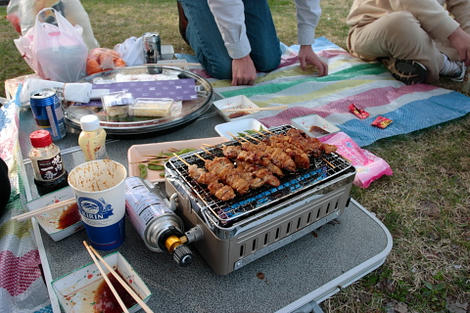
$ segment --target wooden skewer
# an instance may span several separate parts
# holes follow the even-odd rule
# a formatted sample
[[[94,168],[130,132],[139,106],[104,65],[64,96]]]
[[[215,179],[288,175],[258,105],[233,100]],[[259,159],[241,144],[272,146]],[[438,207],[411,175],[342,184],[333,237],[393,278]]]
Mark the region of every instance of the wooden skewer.
[[[104,271],[100,265],[94,254],[91,250],[90,248],[92,248],[85,242],[87,241],[83,241],[83,243],[89,254],[93,260],[96,266],[100,272],[103,278],[112,292],[114,296],[118,302],[121,307],[121,309],[126,313],[130,313],[112,284]]]
[[[73,199],[69,199],[57,202],[36,210],[28,212],[12,217],[13,220],[21,221],[30,218],[34,216],[39,215],[52,210],[62,207],[67,206],[76,202],[76,198],[71,198]]]
[[[201,147],[202,150],[208,154],[213,155],[213,153],[208,150],[204,147]]]
[[[189,168],[190,164],[178,155],[175,153],[172,154],[176,157],[187,166],[188,166]]]
[[[330,167],[334,169],[336,167],[334,165],[324,158],[321,159],[326,162]]]
[[[262,141],[248,134],[245,135],[245,136],[259,143],[260,142]]]
[[[140,297],[139,295],[135,293],[135,292],[116,272],[101,256],[93,247],[88,245],[88,246],[93,253],[105,266],[108,270],[118,281],[134,299],[141,307],[145,312],[149,313],[153,313],[153,312],[148,306]],[[85,244],[87,243],[84,240]]]
[[[270,111],[283,110],[288,108],[288,105],[280,105],[278,106],[263,107],[253,108],[241,108],[225,109],[222,111],[227,112],[251,112],[266,111]]]
[[[195,153],[196,156],[205,162],[207,160],[205,159],[197,153]]]

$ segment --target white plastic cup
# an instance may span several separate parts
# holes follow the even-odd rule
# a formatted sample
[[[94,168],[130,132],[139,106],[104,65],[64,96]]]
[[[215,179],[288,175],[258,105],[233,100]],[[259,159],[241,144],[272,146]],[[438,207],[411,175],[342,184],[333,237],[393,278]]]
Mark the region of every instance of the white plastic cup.
[[[107,159],[95,160],[83,163],[77,166],[70,171],[68,178],[68,182],[74,191],[77,201],[79,211],[89,239],[94,248],[102,250],[109,250],[117,248],[123,243],[125,235],[125,225],[124,221],[125,211],[125,180],[127,176],[126,168],[121,164],[115,161]]]

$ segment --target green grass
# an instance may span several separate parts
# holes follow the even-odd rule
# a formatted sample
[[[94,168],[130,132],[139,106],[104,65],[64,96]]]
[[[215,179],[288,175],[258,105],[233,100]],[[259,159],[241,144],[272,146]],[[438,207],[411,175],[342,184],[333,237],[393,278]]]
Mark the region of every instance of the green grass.
[[[470,301],[470,118],[468,116],[427,129],[378,141],[365,148],[386,160],[394,171],[393,176],[381,178],[365,190],[353,187],[352,196],[370,210],[388,227],[394,237],[394,246],[384,265],[354,284],[322,303],[325,312],[384,312],[398,303],[407,306],[408,312],[446,312],[446,302],[458,301],[463,304]],[[102,46],[110,48],[132,36],[139,36],[148,31],[159,31],[164,44],[172,44],[177,52],[192,52],[179,36],[177,24],[177,12],[174,0],[143,1],[117,0],[85,0],[81,1],[89,15],[95,36]],[[323,14],[315,35],[325,37],[345,49],[348,30],[345,21],[352,0],[321,0]],[[0,82],[3,87],[3,80],[32,72],[23,61],[12,42],[18,36],[5,19],[0,19]],[[269,0],[280,40],[288,45],[296,43],[295,7],[292,0]],[[442,81],[441,86],[466,93],[459,84]],[[5,16],[5,7],[0,7],[0,14]],[[1,87],[0,96],[5,93]]]

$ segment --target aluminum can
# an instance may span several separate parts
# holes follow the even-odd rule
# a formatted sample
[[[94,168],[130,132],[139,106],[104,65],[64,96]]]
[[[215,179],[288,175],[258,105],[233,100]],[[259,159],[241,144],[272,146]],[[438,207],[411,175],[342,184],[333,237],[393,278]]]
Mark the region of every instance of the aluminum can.
[[[174,213],[164,199],[159,196],[155,193],[151,191],[141,178],[137,177],[128,177],[125,182],[126,186],[126,211],[133,225],[149,249],[155,252],[162,252],[165,250],[160,239],[164,239],[168,234],[182,235],[182,231],[184,226],[180,217]]]
[[[47,89],[43,89],[31,95],[30,100],[30,106],[37,125],[40,129],[44,129],[50,132],[53,141],[62,139],[66,134],[66,130],[63,111],[60,101],[54,89],[49,88]]]
[[[150,32],[143,34],[143,42],[144,58],[147,64],[148,63],[157,63],[160,58],[161,60],[161,42],[160,35],[157,33],[148,33]]]

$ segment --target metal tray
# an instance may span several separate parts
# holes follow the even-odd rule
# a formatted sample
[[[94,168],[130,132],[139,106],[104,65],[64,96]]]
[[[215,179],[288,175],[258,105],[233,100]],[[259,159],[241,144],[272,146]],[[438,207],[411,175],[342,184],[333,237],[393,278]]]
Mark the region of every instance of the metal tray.
[[[160,74],[177,75],[181,78],[194,78],[197,92],[197,99],[183,101],[181,114],[176,116],[160,118],[142,118],[130,117],[124,121],[114,121],[107,118],[102,107],[77,105],[73,103],[66,103],[64,106],[64,113],[67,124],[75,128],[80,129],[80,119],[83,115],[94,114],[99,117],[101,126],[106,130],[108,134],[117,135],[130,135],[152,133],[157,132],[185,124],[199,117],[210,108],[213,91],[211,84],[206,80],[198,75],[175,67],[164,66],[160,66],[156,64],[149,64],[144,66],[124,67],[99,73],[87,77],[83,80],[87,82],[92,82],[97,79],[113,81],[118,74],[127,74],[132,75],[145,74],[156,75]]]

